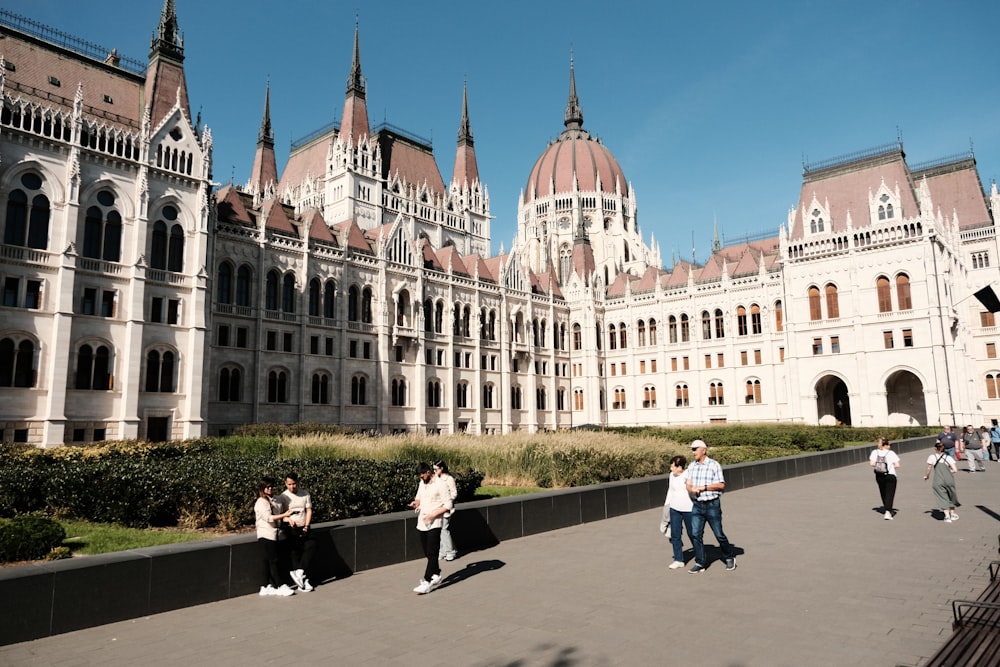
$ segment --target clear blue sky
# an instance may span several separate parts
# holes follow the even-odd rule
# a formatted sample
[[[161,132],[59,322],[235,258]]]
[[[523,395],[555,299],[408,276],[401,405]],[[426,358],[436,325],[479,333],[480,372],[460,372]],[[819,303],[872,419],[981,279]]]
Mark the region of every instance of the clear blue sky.
[[[1000,2],[927,0],[731,2],[453,2],[301,0],[283,3],[254,0],[175,0],[184,41],[190,101],[214,134],[215,181],[245,183],[251,166],[268,77],[279,169],[283,168],[290,142],[340,117],[351,56],[355,13],[360,19],[362,64],[372,125],[386,121],[432,140],[443,177],[451,179],[464,79],[468,81],[470,110],[481,177],[488,187],[494,216],[493,251],[510,246],[516,227],[517,198],[537,157],[562,129],[571,48],[585,128],[605,141],[636,189],[640,224],[646,242],[654,233],[668,265],[672,252],[689,259],[693,236],[699,262],[710,252],[713,218],[730,242],[763,231],[775,233],[799,197],[802,165],[895,141],[901,134],[911,164],[967,152],[972,142],[985,186],[1000,175]],[[6,0],[4,8],[145,62],[163,0]]]

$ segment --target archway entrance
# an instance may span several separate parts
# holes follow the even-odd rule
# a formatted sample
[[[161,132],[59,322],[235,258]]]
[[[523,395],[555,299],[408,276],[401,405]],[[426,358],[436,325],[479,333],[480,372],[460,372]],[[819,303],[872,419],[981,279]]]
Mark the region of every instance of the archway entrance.
[[[899,371],[892,374],[885,383],[888,416],[887,420],[889,425],[927,425],[926,403],[921,380],[910,371]]]
[[[816,383],[817,405],[818,422],[822,425],[851,425],[851,409],[847,386],[840,378],[833,376],[825,376]]]

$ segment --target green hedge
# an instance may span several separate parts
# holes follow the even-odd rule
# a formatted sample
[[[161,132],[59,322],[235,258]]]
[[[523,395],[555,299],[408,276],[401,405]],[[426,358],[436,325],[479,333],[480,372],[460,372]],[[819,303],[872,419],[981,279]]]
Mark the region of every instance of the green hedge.
[[[8,454],[0,463],[0,516],[12,516],[39,511],[49,515],[142,528],[151,526],[220,527],[230,529],[253,524],[253,507],[257,479],[266,476],[281,481],[289,470],[298,472],[302,486],[311,493],[316,522],[330,521],[404,510],[413,497],[417,482],[414,463],[316,459],[286,459],[278,461],[272,457],[233,455],[197,444],[180,446],[172,443],[164,446],[162,452],[152,453],[156,448],[110,448],[105,452],[69,451],[65,448]],[[484,476],[473,470],[454,470],[460,501],[472,499]]]
[[[796,449],[804,452],[836,449],[855,442],[874,442],[878,436],[883,436],[895,440],[925,435],[938,432],[939,427],[848,427],[842,426],[820,427],[795,424],[774,424],[762,425],[737,424],[715,426],[676,428],[652,427],[614,427],[607,430],[625,434],[644,435],[684,443],[700,438],[710,447],[743,447]]]
[[[0,562],[12,562],[47,558],[53,551],[61,545],[66,536],[64,528],[54,520],[34,515],[22,515],[12,518],[0,520]]]

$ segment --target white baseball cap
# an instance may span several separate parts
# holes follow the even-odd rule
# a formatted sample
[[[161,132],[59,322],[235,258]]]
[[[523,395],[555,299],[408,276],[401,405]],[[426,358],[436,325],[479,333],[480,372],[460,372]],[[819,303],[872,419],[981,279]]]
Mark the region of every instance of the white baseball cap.
[[[706,443],[700,439],[695,439],[697,440],[692,441],[690,447],[693,451],[700,448],[707,448]]]

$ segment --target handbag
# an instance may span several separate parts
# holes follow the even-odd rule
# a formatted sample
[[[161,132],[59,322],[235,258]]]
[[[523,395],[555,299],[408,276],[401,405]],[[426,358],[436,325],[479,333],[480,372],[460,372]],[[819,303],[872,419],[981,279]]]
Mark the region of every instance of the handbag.
[[[671,539],[671,527],[668,523],[666,530],[664,534],[667,539]]]

